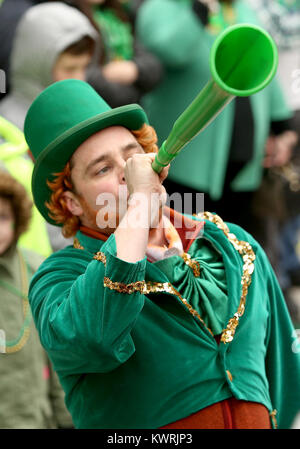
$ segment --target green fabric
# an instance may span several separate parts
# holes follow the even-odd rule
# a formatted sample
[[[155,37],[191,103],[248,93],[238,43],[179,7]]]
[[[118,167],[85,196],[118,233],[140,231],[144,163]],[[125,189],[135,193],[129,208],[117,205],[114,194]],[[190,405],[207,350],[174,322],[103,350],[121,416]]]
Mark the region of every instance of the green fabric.
[[[118,17],[116,15],[112,9],[95,7],[93,16],[101,31],[101,36],[103,37],[108,61],[121,59],[124,60],[131,60],[133,57],[133,37],[130,23],[125,23]]]
[[[0,405],[0,428],[24,428],[28,429],[66,427],[72,426],[72,421],[64,403],[64,393],[55,374],[47,356],[41,345],[33,320],[31,320],[29,338],[25,345],[22,349],[14,353],[0,353],[0,394],[1,398]],[[24,322],[22,299],[4,285],[0,285],[0,329],[5,332],[6,346],[13,346],[21,335]],[[18,291],[22,288],[19,258],[15,247],[13,246],[4,254],[0,258],[0,280],[7,284],[14,286]],[[26,250],[21,250],[27,264],[28,282],[43,260],[40,255]],[[44,375],[49,372],[49,376]]]
[[[241,318],[232,342],[218,345],[208,330],[197,317],[192,315],[177,296],[167,292],[144,295],[138,292],[126,294],[104,287],[103,278],[126,284],[143,280],[168,283],[169,279],[160,268],[144,259],[134,264],[125,262],[116,256],[116,242],[113,234],[105,243],[78,233],[77,237],[85,250],[68,247],[54,254],[43,263],[31,282],[29,297],[33,315],[42,343],[54,365],[66,394],[66,402],[76,428],[157,428],[187,416],[207,406],[230,397],[262,403],[271,411],[276,408],[280,429],[289,427],[300,405],[300,353],[291,351],[294,340],[292,324],[275,276],[263,250],[249,235],[236,225],[228,225],[239,240],[249,241],[256,255],[255,268],[247,297],[245,312]],[[227,324],[237,311],[240,302],[243,259],[222,231],[214,223],[206,222],[203,237],[195,240],[190,251],[202,261],[207,257],[202,252],[206,238],[223,258],[227,282],[228,295]],[[184,281],[190,274],[190,268],[185,264],[177,267],[177,287],[185,289]],[[106,264],[94,259],[92,255],[100,249],[106,257]],[[228,378],[227,369],[232,373],[233,381]],[[210,271],[203,267],[203,275]],[[188,298],[191,303],[198,298]]]
[[[212,331],[216,335],[220,334],[225,327],[227,314],[228,304],[227,285],[222,256],[212,247],[210,242],[202,237],[197,243],[192,245],[189,253],[192,260],[200,263],[200,277],[195,277],[191,269],[187,269],[186,265],[182,258],[173,256],[153,263],[157,267],[163,272],[175,288],[180,291],[182,297],[186,298],[192,306],[200,315],[206,324]]]
[[[26,116],[24,127],[24,134],[29,147],[36,161],[34,167],[32,178],[32,191],[35,204],[40,212],[49,223],[56,224],[48,215],[49,211],[44,203],[50,199],[51,191],[47,184],[47,180],[52,181],[55,173],[62,171],[74,152],[88,137],[105,128],[117,125],[126,127],[133,130],[139,129],[144,123],[148,123],[146,115],[141,107],[136,104],[127,105],[112,109],[97,93],[88,83],[78,80],[70,79],[54,83],[43,91],[33,102]]]
[[[22,184],[30,198],[32,199],[31,184],[31,180],[34,164],[27,154],[28,147],[23,134],[19,129],[0,116],[0,136],[4,139],[5,143],[0,144],[0,162],[4,163],[4,168],[16,179]],[[32,207],[32,216],[28,230],[19,238],[19,246],[25,249],[37,252],[42,256],[48,257],[52,252],[45,222],[43,218],[35,206]]]
[[[144,96],[141,103],[147,114],[150,122],[157,131],[160,146],[168,136],[177,118],[191,103],[211,77],[209,66],[210,50],[215,37],[203,27],[191,9],[191,0],[146,0],[139,9],[136,25],[137,35],[140,41],[162,61],[165,71],[164,79],[158,87]],[[228,160],[234,114],[234,104],[232,101],[208,127],[189,143],[172,162],[169,173],[169,179],[197,190],[208,193],[214,201],[221,197]],[[260,185],[263,169],[262,165],[265,142],[269,132],[270,120],[281,120],[291,117],[291,112],[288,108],[277,80],[275,78],[264,90],[250,97],[254,120],[254,156],[232,182],[232,189],[238,191],[253,191]],[[253,12],[242,0],[234,3],[237,23],[247,23],[258,24]]]

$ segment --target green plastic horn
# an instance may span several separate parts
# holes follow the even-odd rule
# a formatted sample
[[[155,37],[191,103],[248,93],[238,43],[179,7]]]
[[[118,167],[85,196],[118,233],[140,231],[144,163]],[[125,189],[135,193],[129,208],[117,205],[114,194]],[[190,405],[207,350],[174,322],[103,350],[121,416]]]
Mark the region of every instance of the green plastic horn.
[[[278,55],[276,46],[273,40],[266,31],[257,26],[249,24],[238,24],[228,28],[216,38],[210,53],[210,68],[212,77],[194,100],[175,122],[169,135],[159,150],[151,167],[159,174],[164,166],[168,165],[183,147],[204,129],[222,110],[235,96],[249,96],[265,88],[275,75],[278,63]]]

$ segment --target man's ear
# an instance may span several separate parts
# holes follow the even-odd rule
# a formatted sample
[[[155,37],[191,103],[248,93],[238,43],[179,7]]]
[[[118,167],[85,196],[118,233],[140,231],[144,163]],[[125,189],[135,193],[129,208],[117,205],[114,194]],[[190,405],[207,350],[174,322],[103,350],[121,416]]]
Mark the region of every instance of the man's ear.
[[[74,193],[70,191],[67,191],[63,193],[63,197],[66,203],[66,205],[68,209],[72,214],[76,216],[80,216],[83,214],[83,210],[80,203],[78,199]]]

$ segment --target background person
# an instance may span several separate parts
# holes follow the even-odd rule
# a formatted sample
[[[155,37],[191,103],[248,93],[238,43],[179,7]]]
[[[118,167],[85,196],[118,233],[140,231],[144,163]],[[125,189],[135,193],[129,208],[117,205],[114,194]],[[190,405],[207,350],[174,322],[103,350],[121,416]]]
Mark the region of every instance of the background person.
[[[24,120],[28,109],[31,103],[44,88],[56,81],[68,78],[85,79],[87,67],[91,60],[97,38],[96,32],[86,17],[76,9],[61,2],[48,2],[30,7],[19,21],[14,38],[10,62],[10,77],[11,87],[10,92],[0,103],[0,115],[23,131]],[[52,250],[56,250],[70,243],[65,240],[57,230],[48,224],[47,226]],[[17,178],[22,183],[28,186],[30,183],[33,164],[28,155],[27,161],[22,164],[31,165],[31,172],[27,171]],[[26,155],[19,154],[15,157],[23,159]]]
[[[85,79],[87,67],[91,60],[95,45],[96,33],[86,17],[76,9],[61,2],[47,2],[29,8],[22,17],[18,24],[14,38],[10,61],[10,73],[11,91],[0,103],[0,114],[17,126],[23,131],[24,120],[28,109],[33,100],[46,87],[57,80],[69,78]]]
[[[163,76],[162,66],[158,58],[145,48],[139,40],[135,32],[135,17],[137,5],[132,8],[125,2],[117,0],[75,0],[70,2],[85,14],[98,32],[99,36],[97,51],[88,72],[87,80],[112,108],[131,103],[140,103],[142,97],[156,87],[160,82]]]
[[[280,218],[278,222],[277,255],[279,268],[278,272],[280,283],[282,288],[294,322],[300,328],[300,256],[299,247],[300,225],[300,204],[299,200],[300,184],[300,144],[299,139],[300,131],[300,4],[298,0],[287,1],[283,0],[270,1],[266,0],[248,0],[255,11],[264,27],[270,34],[276,42],[279,53],[278,74],[289,105],[294,114],[293,125],[298,135],[298,143],[290,160],[284,165],[269,170],[270,179],[278,185],[277,191],[273,196],[273,203],[281,203],[280,212]],[[272,148],[279,143],[272,136],[267,144]]]
[[[25,140],[23,132],[19,130],[16,126],[0,116],[0,162],[9,173],[24,186],[30,199],[32,199],[31,186],[31,179],[33,167],[33,162],[28,156],[28,146]],[[43,218],[35,206],[33,206],[31,215],[27,229],[19,238],[19,245],[23,248],[38,252],[41,256],[46,257],[50,255],[52,250],[45,220]]]
[[[284,98],[283,92],[275,78],[265,89],[250,97],[238,97],[225,108],[214,121],[189,144],[188,150],[180,153],[172,163],[166,185],[169,193],[176,192],[204,192],[205,209],[216,212],[228,221],[239,224],[259,239],[264,232],[265,227],[254,214],[252,206],[255,193],[261,184],[265,160],[265,147],[271,127],[280,143],[276,156],[272,153],[272,165],[282,165],[289,159],[297,138],[290,121],[292,114]],[[136,25],[137,35],[146,48],[157,56],[163,64],[165,76],[159,86],[143,98],[142,104],[158,134],[159,146],[167,138],[175,121],[193,100],[211,77],[209,66],[210,52],[213,43],[217,36],[230,25],[246,23],[259,24],[254,12],[245,1],[211,1],[207,2],[167,0],[145,0],[138,10]]]
[[[69,428],[73,426],[71,418],[64,404],[64,394],[47,356],[40,343],[32,317],[27,295],[30,279],[44,259],[35,252],[22,249],[18,246],[18,240],[25,231],[29,222],[32,204],[23,186],[19,183],[8,173],[0,169],[0,327],[1,331],[0,375],[1,379],[0,388],[0,428],[12,429],[27,428],[33,429],[42,428]]]

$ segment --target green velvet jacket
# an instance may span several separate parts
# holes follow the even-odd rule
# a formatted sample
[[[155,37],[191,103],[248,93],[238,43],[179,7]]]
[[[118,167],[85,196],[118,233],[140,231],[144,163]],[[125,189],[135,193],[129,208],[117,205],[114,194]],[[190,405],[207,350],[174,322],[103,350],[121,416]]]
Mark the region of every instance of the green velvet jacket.
[[[256,241],[238,226],[225,224],[217,215],[205,214],[204,231],[191,241],[185,257],[173,256],[164,262],[149,263],[146,258],[136,263],[127,263],[117,257],[115,239],[113,234],[104,242],[78,232],[74,247],[68,247],[52,255],[43,263],[31,282],[29,297],[34,319],[43,345],[54,365],[66,394],[66,402],[76,428],[158,428],[194,413],[207,406],[233,396],[238,399],[258,402],[266,406],[270,413],[276,409],[279,428],[288,428],[299,410],[300,398],[300,356],[292,324],[279,286],[265,254]],[[217,290],[225,302],[211,302]],[[217,332],[221,331],[221,342],[217,344],[212,328]]]

